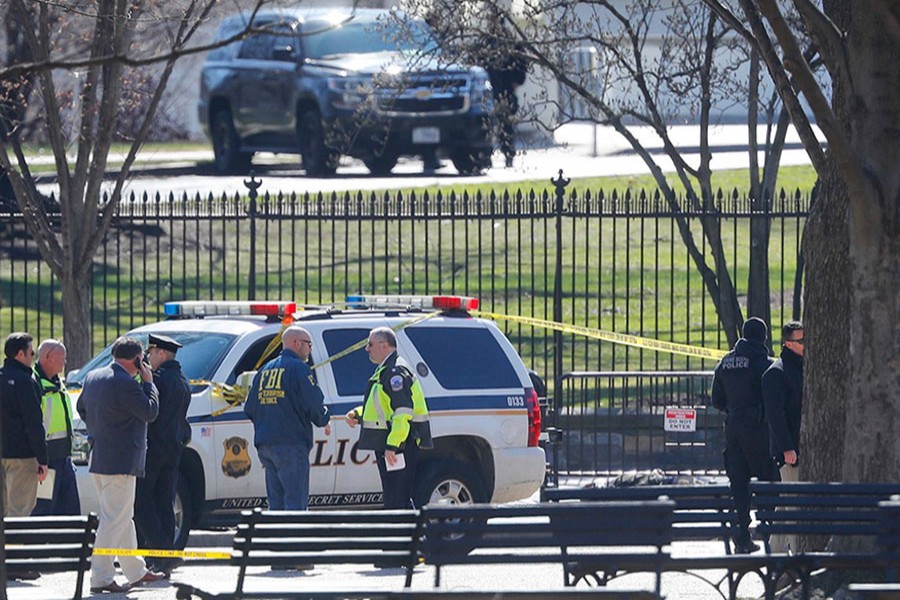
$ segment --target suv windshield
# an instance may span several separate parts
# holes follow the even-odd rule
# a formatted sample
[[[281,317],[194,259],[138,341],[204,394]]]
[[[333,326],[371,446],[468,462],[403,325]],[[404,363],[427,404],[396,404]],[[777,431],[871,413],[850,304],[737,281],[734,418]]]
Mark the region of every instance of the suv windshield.
[[[181,364],[183,372],[188,380],[209,380],[214,373],[223,358],[236,339],[234,335],[219,333],[195,332],[164,332],[184,346],[177,352],[177,360]],[[86,375],[92,370],[109,364],[112,360],[111,355],[112,345],[105,348],[82,368],[76,373],[66,378],[66,386],[73,388],[80,388]],[[129,336],[140,340],[146,349],[148,335],[148,331]]]
[[[434,51],[437,44],[426,24],[418,21],[407,22],[403,26],[393,23],[366,21],[352,21],[336,26],[331,26],[317,23],[307,26],[303,41],[306,57],[312,59],[323,59],[339,55],[405,51],[413,51],[425,53]]]

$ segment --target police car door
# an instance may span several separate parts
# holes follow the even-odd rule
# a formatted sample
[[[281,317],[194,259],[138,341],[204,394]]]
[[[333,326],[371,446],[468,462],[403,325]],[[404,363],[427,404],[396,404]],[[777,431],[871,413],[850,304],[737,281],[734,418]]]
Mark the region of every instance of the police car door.
[[[221,460],[220,468],[215,469],[219,507],[226,510],[252,508],[258,506],[264,507],[266,494],[264,472],[253,442],[254,434],[253,425],[246,416],[242,404],[226,410],[213,418],[214,438]],[[274,337],[275,333],[270,333],[255,340],[244,349],[229,376],[229,383],[240,383],[238,379],[242,373],[254,371],[262,354]],[[334,486],[334,469],[311,469],[310,494],[332,493]],[[328,448],[331,443],[325,436],[323,428],[313,428],[315,440]],[[280,354],[282,348],[279,343],[275,350],[265,360],[269,360]],[[315,343],[313,351],[315,357]]]
[[[319,380],[327,379],[326,399],[333,414],[333,433],[336,437],[333,453],[319,455],[318,462],[314,456],[313,471],[325,464],[334,465],[336,477],[334,494],[328,497],[310,498],[310,505],[349,506],[369,506],[381,504],[381,487],[379,475],[372,451],[358,450],[359,427],[350,429],[344,416],[350,409],[362,405],[369,378],[377,367],[370,362],[364,347],[355,351],[324,366]],[[366,338],[372,328],[386,323],[382,322],[367,324],[362,327],[356,324],[339,328],[332,326],[320,333],[324,348],[330,357]]]

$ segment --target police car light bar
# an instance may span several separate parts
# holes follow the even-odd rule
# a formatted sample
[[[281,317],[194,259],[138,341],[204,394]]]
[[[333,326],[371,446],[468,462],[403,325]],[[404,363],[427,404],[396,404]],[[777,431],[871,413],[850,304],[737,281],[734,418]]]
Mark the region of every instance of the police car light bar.
[[[295,302],[264,302],[242,301],[215,301],[211,302],[199,301],[186,301],[182,302],[167,302],[164,307],[164,315],[172,317],[231,316],[253,315],[270,316],[282,316],[288,314],[293,314],[297,310]]]
[[[443,310],[457,309],[462,310],[477,310],[479,306],[478,298],[459,296],[377,295],[356,295],[346,297],[346,303],[352,308],[413,308]]]

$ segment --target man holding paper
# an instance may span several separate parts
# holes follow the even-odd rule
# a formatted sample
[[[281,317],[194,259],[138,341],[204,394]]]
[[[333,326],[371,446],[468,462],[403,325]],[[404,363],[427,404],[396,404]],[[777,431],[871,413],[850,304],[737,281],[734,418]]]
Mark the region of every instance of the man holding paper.
[[[67,349],[63,343],[55,339],[45,339],[38,347],[37,355],[38,361],[34,368],[35,375],[42,388],[42,399],[41,406],[46,437],[49,470],[47,479],[39,486],[37,504],[31,515],[81,515],[81,510],[75,472],[71,458],[72,440],[72,401],[61,378],[67,359]]]
[[[378,365],[368,384],[364,405],[347,412],[349,426],[362,425],[358,448],[374,451],[383,489],[383,501],[385,509],[405,509],[415,507],[412,495],[419,450],[433,447],[427,405],[419,383],[407,362],[398,356],[396,333],[388,327],[379,327],[370,332],[366,349],[372,362]]]

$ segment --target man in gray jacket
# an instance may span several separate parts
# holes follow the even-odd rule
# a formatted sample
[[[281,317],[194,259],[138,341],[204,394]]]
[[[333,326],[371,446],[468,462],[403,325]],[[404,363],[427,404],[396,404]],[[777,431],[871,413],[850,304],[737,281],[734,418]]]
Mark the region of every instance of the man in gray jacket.
[[[137,549],[137,540],[133,518],[136,478],[144,475],[147,444],[147,423],[155,420],[159,410],[158,395],[149,366],[142,361],[143,349],[139,341],[128,337],[120,337],[112,347],[113,363],[91,372],[85,379],[77,408],[87,427],[92,446],[89,469],[100,501],[100,520],[95,544],[97,548]],[[124,587],[115,581],[114,556],[96,555],[91,560],[91,593],[120,593],[140,584],[164,579],[164,575],[147,570],[144,559],[139,556],[119,556],[118,561],[128,582]],[[134,378],[139,372],[141,384]]]

